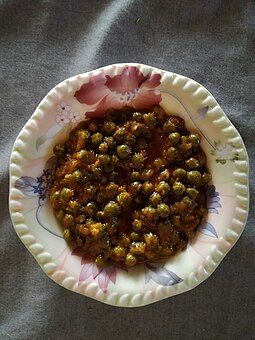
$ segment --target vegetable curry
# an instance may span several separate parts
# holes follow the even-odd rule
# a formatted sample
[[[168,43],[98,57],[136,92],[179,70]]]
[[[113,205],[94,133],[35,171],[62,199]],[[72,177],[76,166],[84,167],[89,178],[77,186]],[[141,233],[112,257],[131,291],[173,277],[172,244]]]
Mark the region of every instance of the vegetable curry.
[[[54,152],[58,159],[50,192],[50,200],[56,216],[63,227],[65,241],[78,245],[87,255],[93,257],[97,266],[104,266],[111,262],[117,262],[128,266],[147,261],[153,261],[160,258],[172,256],[178,251],[185,249],[189,240],[195,237],[196,230],[207,211],[206,206],[205,189],[212,176],[207,171],[205,154],[201,148],[199,134],[190,132],[186,129],[184,120],[176,116],[168,116],[161,107],[157,106],[147,112],[135,112],[128,108],[121,111],[112,111],[97,119],[87,119],[72,130],[67,141],[54,147]]]

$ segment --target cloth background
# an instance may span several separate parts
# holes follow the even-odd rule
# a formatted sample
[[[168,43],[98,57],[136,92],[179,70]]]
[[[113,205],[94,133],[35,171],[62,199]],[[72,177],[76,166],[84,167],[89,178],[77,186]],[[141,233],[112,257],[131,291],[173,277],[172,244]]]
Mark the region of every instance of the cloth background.
[[[62,0],[0,0],[0,74],[1,78],[0,101],[0,148],[0,227],[0,339],[200,339],[255,339],[255,252],[254,183],[255,132],[254,76],[255,72],[254,58],[255,42],[255,2],[247,0],[187,0],[181,1],[153,0]],[[10,220],[8,209],[8,163],[11,149],[17,135],[47,92],[59,82],[71,76],[116,62],[137,62],[151,65],[190,77],[204,85],[215,97],[243,137],[250,157],[250,168],[251,206],[248,222],[241,238],[211,277],[192,291],[142,308],[130,309],[112,307],[71,292],[59,286],[47,277],[17,237]]]

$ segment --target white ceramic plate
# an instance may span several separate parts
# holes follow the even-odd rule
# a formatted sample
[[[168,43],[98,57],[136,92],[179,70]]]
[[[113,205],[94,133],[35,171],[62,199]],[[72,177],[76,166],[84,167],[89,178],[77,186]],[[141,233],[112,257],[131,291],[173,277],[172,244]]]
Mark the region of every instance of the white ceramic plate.
[[[42,101],[15,141],[10,161],[10,195],[9,202],[11,218],[17,234],[48,276],[61,285],[73,291],[112,305],[129,307],[142,306],[190,290],[208,278],[241,235],[248,215],[248,157],[242,139],[211,94],[197,82],[182,76],[141,64],[116,64],[67,79],[52,89]],[[77,249],[70,249],[63,239],[61,230],[53,214],[47,199],[47,188],[50,181],[54,162],[52,149],[55,144],[65,140],[73,127],[87,115],[99,115],[108,108],[121,108],[124,104],[139,109],[150,107],[155,104],[159,104],[170,114],[176,114],[185,119],[187,128],[200,134],[202,138],[202,147],[207,154],[208,166],[213,178],[207,192],[208,217],[201,223],[195,239],[188,246],[186,250],[171,258],[164,261],[139,265],[126,271],[113,265],[100,270],[95,264],[85,257],[81,257]]]

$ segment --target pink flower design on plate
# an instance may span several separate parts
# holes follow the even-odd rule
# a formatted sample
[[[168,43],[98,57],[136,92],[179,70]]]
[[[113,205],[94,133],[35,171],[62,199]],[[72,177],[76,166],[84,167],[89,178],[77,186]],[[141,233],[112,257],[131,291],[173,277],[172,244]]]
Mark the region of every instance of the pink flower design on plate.
[[[61,101],[63,102],[59,102],[61,103],[57,105],[57,110],[60,114],[64,114],[68,115],[68,114],[71,110],[72,109],[71,106],[66,103],[67,102]]]
[[[72,123],[77,123],[81,121],[81,117],[79,113],[77,112],[70,112],[69,114],[69,118]]]
[[[71,255],[82,256],[81,259],[81,265],[82,265],[79,277],[79,284],[91,277],[92,277],[93,281],[97,279],[100,289],[105,293],[107,292],[107,289],[110,282],[114,284],[116,283],[117,273],[117,268],[125,270],[127,269],[120,267],[122,266],[110,265],[106,266],[108,267],[100,268],[98,267],[90,256],[84,255],[83,256],[80,248],[76,248],[72,251]]]
[[[83,84],[79,90],[75,94],[76,99],[81,103],[95,106],[85,114],[88,117],[98,117],[110,109],[120,109],[124,106],[128,106],[137,109],[148,109],[155,105],[159,104],[161,100],[161,96],[159,90],[155,90],[156,87],[160,85],[161,75],[156,73],[145,75],[136,67],[132,66],[128,66],[123,69],[121,74],[111,77],[103,73],[90,78],[88,83]]]
[[[64,112],[60,114],[57,114],[56,117],[56,122],[61,126],[63,126],[70,122],[70,119],[68,113]]]

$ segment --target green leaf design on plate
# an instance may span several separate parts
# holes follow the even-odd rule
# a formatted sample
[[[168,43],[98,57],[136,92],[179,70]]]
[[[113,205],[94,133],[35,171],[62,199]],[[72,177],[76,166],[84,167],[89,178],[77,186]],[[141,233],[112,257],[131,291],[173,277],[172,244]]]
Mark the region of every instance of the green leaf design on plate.
[[[73,127],[73,123],[69,122],[63,127],[59,126],[60,125],[55,125],[51,128],[43,135],[39,137],[36,141],[36,150],[38,151],[42,145],[46,143],[48,140],[48,144],[52,142],[50,141],[60,134],[63,135],[64,139],[67,139],[69,134]]]
[[[36,140],[36,150],[38,151],[41,145],[43,145],[47,139],[45,136],[45,135],[41,136]]]
[[[216,159],[216,163],[221,163],[219,164],[225,165],[226,163],[226,159],[222,160],[224,159]]]
[[[234,161],[239,159],[239,155],[235,148],[234,144],[230,143],[225,143],[225,144],[220,141],[214,141],[214,150],[211,150],[210,154],[216,157],[216,163],[221,163],[219,164],[225,165],[227,161],[231,161],[234,162]]]

